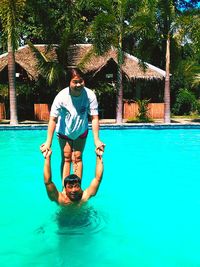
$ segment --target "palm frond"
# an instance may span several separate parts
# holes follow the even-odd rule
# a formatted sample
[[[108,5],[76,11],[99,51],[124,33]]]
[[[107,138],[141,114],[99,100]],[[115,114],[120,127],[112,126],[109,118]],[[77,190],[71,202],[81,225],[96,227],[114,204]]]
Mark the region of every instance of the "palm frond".
[[[57,84],[58,88],[61,83],[62,85],[62,81],[64,78],[66,73],[64,68],[63,67],[63,66],[57,59],[50,57],[47,56],[47,54],[40,51],[29,41],[27,43],[34,54],[37,60],[37,66],[39,70],[40,75],[45,78],[45,79],[50,86],[54,84]]]
[[[0,3],[0,16],[3,29],[7,34],[7,38],[12,41],[11,42],[11,43],[13,50],[16,50],[18,47],[19,38],[18,29],[18,24],[20,21],[22,17],[22,13],[23,14],[26,1],[24,0],[18,0],[14,1],[8,0],[1,0]]]
[[[195,86],[199,86],[200,84],[200,73],[199,73],[195,75],[193,81],[192,85]]]
[[[89,49],[91,50],[87,53],[85,55],[81,60],[77,67],[81,69],[83,72],[85,67],[85,66],[89,61],[90,63],[90,59],[96,54],[94,47],[91,49]]]
[[[95,20],[92,26],[92,30],[94,41],[95,52],[100,55],[104,53],[110,49],[111,45],[115,44],[116,45],[117,45],[116,34],[117,29],[116,28],[115,18],[112,14],[110,15],[103,13],[99,15],[98,15]]]

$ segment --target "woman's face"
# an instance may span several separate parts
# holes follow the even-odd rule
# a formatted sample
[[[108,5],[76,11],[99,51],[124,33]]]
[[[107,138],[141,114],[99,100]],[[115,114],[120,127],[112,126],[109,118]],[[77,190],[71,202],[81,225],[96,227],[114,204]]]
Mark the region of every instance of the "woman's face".
[[[85,83],[84,85],[84,80],[80,77],[78,76],[76,76],[72,78],[70,82],[70,87],[72,95],[77,96],[78,96],[81,94],[82,88],[83,90]]]

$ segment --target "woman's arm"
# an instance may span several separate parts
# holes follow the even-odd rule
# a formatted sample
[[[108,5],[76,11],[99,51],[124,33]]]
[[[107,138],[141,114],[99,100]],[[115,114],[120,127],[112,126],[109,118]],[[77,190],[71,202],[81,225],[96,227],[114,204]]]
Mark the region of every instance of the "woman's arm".
[[[99,149],[102,153],[104,150],[105,145],[104,143],[100,141],[99,136],[99,119],[98,115],[92,115],[92,129],[93,133],[94,141],[97,151],[96,151],[98,155]]]
[[[45,158],[47,154],[49,149],[50,149],[52,143],[53,137],[55,130],[57,121],[57,117],[52,117],[51,115],[49,121],[48,125],[47,136],[46,142],[41,145],[40,148],[40,149],[43,154]]]

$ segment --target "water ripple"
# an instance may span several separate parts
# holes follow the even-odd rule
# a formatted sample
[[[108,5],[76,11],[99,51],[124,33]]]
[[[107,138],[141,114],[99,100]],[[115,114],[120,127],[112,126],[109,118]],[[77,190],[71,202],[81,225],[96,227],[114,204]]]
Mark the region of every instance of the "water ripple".
[[[105,226],[106,223],[105,218],[102,214],[90,206],[84,206],[84,207],[73,209],[60,209],[56,215],[55,219],[57,222],[58,227],[57,234],[62,235],[82,235],[100,232]]]

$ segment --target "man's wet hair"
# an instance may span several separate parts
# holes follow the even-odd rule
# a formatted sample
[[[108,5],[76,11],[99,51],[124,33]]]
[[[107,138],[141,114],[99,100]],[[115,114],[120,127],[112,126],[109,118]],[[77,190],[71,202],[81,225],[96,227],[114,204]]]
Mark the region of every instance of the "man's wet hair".
[[[65,188],[67,184],[72,184],[79,183],[77,184],[81,185],[81,181],[80,177],[79,177],[75,174],[70,174],[69,176],[65,177],[64,182],[64,186]]]

